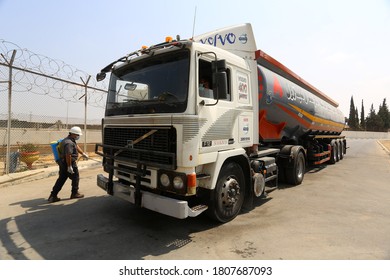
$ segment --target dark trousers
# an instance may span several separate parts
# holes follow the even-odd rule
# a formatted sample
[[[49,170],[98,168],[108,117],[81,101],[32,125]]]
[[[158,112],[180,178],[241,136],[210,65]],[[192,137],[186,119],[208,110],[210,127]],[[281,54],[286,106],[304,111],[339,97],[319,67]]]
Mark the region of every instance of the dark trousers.
[[[72,182],[71,185],[71,192],[73,193],[77,193],[79,188],[79,173],[78,168],[76,162],[72,161],[72,166],[74,173],[75,174],[71,174],[67,172],[67,163],[62,160],[58,161],[59,167],[59,176],[54,185],[51,194],[53,196],[57,196],[57,195],[61,190],[67,179],[70,178]]]

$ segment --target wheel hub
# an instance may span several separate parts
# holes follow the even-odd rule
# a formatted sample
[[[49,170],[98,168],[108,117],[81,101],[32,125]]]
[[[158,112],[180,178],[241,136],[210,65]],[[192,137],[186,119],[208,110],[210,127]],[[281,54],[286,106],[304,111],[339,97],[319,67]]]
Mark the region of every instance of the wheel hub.
[[[222,202],[225,207],[230,207],[234,205],[238,200],[240,195],[240,188],[238,183],[236,179],[232,178],[228,178],[224,185],[223,189],[222,198]]]

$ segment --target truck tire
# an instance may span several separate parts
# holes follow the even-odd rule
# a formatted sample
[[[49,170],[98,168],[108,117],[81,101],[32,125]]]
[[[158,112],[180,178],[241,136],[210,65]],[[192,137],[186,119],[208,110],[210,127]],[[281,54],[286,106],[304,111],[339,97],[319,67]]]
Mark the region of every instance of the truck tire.
[[[305,157],[302,151],[299,151],[297,155],[295,156],[293,160],[285,170],[285,175],[287,183],[291,184],[292,185],[298,185],[302,183],[304,177],[305,169]]]
[[[244,175],[242,169],[240,165],[231,161],[224,164],[221,169],[217,182],[216,186],[211,196],[211,204],[209,210],[209,216],[213,219],[219,222],[224,223],[228,222],[232,220],[237,216],[241,209],[244,201],[245,193],[245,180]]]
[[[343,146],[343,154],[346,155],[347,147],[347,142],[344,138],[344,140],[342,140]]]
[[[339,154],[338,156],[339,152],[337,151],[339,151],[337,143],[335,140],[332,140],[330,146],[331,144],[331,157],[329,163],[331,164],[335,164],[338,160],[339,162]]]
[[[338,149],[339,160],[342,160],[344,156],[344,145],[343,141],[338,141],[338,145],[339,151]]]

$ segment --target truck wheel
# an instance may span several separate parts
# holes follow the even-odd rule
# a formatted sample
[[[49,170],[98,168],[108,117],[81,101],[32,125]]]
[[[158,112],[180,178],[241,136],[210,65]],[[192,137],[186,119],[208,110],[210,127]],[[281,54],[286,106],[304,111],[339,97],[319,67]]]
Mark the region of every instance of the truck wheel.
[[[300,151],[294,159],[293,161],[285,170],[286,179],[288,183],[294,185],[298,185],[302,183],[304,177],[305,169],[305,158],[304,154]]]
[[[336,142],[337,141],[332,140],[331,145],[330,143],[331,147],[331,157],[329,162],[331,163],[329,164],[334,164],[339,160],[338,151],[338,146]]]
[[[347,149],[347,143],[345,139],[342,141],[343,145],[343,153],[345,156]]]
[[[242,207],[244,201],[245,193],[245,180],[243,172],[241,166],[234,162],[228,162],[223,165],[220,173],[218,178],[216,186],[212,194],[210,209],[209,213],[210,217],[220,222],[225,223],[230,221],[236,217],[240,211]]]
[[[338,145],[339,151],[338,149],[339,160],[342,160],[344,156],[344,145],[343,141],[338,141]]]

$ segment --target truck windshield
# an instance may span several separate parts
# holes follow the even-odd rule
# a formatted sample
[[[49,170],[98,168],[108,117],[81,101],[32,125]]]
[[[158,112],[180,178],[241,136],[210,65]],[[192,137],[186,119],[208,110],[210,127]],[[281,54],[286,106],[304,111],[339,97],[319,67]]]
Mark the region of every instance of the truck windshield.
[[[125,66],[113,71],[111,75],[106,108],[106,116],[137,114],[168,113],[175,113],[184,112],[186,108],[189,76],[189,51],[185,49],[177,52],[172,52],[148,57]]]

